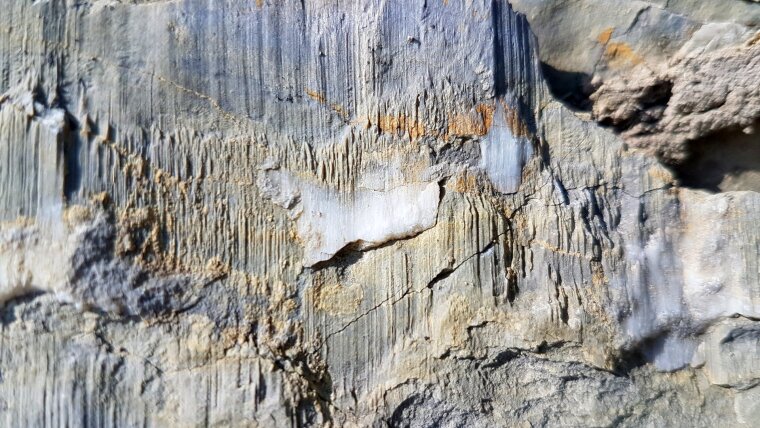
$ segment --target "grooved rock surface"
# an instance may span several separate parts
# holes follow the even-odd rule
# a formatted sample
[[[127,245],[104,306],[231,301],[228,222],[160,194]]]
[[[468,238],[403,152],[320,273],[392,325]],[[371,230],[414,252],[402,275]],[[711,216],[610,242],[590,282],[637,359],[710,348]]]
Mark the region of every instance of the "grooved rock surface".
[[[0,335],[0,425],[23,426],[752,426],[760,415],[760,230],[760,161],[746,154],[758,153],[758,32],[760,6],[755,2],[576,0],[495,0],[217,0],[0,0]]]

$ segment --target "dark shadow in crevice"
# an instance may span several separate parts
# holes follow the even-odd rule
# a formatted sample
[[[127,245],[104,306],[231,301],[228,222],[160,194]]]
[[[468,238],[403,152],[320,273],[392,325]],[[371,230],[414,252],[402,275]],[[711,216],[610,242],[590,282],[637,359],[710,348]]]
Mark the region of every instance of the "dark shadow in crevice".
[[[541,65],[544,78],[551,93],[555,98],[563,103],[570,108],[576,111],[591,111],[592,103],[589,97],[593,91],[591,83],[591,77],[588,73],[566,71],[557,69],[546,63],[542,62]]]
[[[311,266],[311,271],[316,271],[329,268],[334,268],[339,270],[343,270],[357,263],[364,256],[364,251],[360,249],[359,243],[353,243],[344,247],[340,250],[332,257],[329,259],[318,262]]]
[[[615,359],[610,372],[617,376],[624,377],[630,377],[632,371],[647,364],[647,360],[642,348],[648,346],[645,344],[639,345],[641,346],[630,349],[622,349]]]
[[[73,203],[81,187],[82,177],[82,169],[80,163],[80,153],[82,149],[82,137],[79,132],[81,127],[78,122],[70,113],[66,112],[67,130],[64,137],[63,146],[63,154],[65,166],[65,171],[63,187],[64,195],[69,203]]]
[[[428,397],[425,397],[424,393],[414,393],[405,399],[395,408],[388,421],[386,422],[388,427],[411,427],[410,420],[413,420],[418,408],[422,407]]]
[[[673,83],[668,80],[661,80],[641,89],[635,93],[628,93],[627,95],[630,99],[626,110],[631,109],[623,115],[604,115],[596,119],[599,125],[612,128],[618,133],[626,131],[642,124],[655,124],[662,119],[664,112],[668,105],[672,96],[672,91]],[[651,132],[639,130],[637,134],[642,135]]]
[[[493,51],[494,57],[494,90],[497,97],[505,94],[507,89],[506,60],[504,56],[504,40],[505,38],[502,12],[502,5],[500,1],[496,0],[492,0],[492,24],[494,31]]]
[[[18,320],[17,319],[15,307],[30,303],[37,299],[37,298],[46,294],[44,291],[32,290],[10,299],[0,305],[0,325],[6,326]]]
[[[749,135],[738,129],[733,129],[719,132],[689,143],[689,156],[683,161],[677,164],[668,165],[675,174],[680,184],[685,187],[700,189],[716,192],[744,190],[760,192],[760,133],[756,131]],[[754,125],[754,129],[760,129],[760,120]]]

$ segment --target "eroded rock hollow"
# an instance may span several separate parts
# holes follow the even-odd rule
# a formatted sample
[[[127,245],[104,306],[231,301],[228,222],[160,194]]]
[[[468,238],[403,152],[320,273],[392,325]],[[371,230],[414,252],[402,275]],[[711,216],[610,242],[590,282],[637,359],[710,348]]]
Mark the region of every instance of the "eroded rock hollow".
[[[760,416],[760,84],[760,4],[754,1],[492,0],[0,0],[0,419],[2,426],[709,426],[753,426]]]

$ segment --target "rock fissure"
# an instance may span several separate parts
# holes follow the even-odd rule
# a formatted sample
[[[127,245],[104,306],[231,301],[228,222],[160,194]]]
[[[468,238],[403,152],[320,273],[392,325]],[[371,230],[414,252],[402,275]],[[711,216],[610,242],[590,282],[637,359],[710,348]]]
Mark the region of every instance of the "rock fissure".
[[[18,426],[513,426],[716,426],[751,426],[760,414],[758,335],[760,171],[755,155],[760,107],[757,89],[759,2],[742,1],[503,0],[382,2],[293,0],[273,1],[18,1],[4,0],[0,23],[0,375],[0,425]]]

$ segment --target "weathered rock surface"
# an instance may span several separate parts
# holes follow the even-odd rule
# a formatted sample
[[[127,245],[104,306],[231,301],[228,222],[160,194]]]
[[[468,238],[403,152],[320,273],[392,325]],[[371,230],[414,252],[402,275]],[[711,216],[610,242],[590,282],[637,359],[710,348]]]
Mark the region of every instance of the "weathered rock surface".
[[[760,413],[760,301],[759,162],[741,154],[757,152],[760,4],[740,0],[726,2],[514,1],[514,7],[501,0],[326,1],[60,0],[25,2],[4,0],[0,23],[0,383],[0,421],[7,426],[672,426],[752,426]]]
[[[755,4],[742,0],[732,0],[718,3],[688,0],[678,1],[646,1],[586,0],[550,2],[527,0],[514,0],[515,8],[526,13],[541,44],[540,56],[546,73],[552,81],[554,93],[579,108],[593,110],[593,119],[620,130],[627,143],[677,165],[695,156],[694,143],[706,139],[725,140],[725,131],[742,132],[760,140],[756,124],[760,119],[759,92],[757,81],[760,74],[760,8]]]

